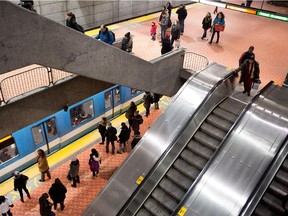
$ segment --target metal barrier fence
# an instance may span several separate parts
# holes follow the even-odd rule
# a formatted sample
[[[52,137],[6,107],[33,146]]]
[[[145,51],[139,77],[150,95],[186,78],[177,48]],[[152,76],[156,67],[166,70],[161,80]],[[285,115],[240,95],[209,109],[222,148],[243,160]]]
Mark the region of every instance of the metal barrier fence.
[[[70,73],[58,70],[40,66],[11,76],[3,79],[0,83],[0,105],[4,104],[8,104],[10,100],[20,96],[27,95],[32,92],[50,87],[56,84],[56,83],[65,79],[74,77],[75,75]]]
[[[206,67],[209,63],[208,59],[204,56],[196,53],[190,52],[186,52],[184,58],[183,69],[193,70],[191,71],[196,72],[201,70]]]

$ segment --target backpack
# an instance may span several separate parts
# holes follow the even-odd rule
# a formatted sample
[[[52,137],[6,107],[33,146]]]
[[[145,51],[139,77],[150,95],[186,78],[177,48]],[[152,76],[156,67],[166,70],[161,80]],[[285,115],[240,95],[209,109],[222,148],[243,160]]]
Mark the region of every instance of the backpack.
[[[112,31],[108,31],[111,33],[112,37],[112,41],[115,42],[116,38],[115,37],[115,33]],[[110,39],[111,39],[111,38],[110,37]]]
[[[81,25],[77,24],[78,28],[80,32],[84,33],[84,29]]]

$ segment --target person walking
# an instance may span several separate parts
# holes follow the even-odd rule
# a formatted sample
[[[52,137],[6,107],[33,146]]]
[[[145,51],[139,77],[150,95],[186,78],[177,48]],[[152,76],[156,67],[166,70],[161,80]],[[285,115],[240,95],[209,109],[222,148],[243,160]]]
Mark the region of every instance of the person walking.
[[[55,184],[54,182],[48,192],[52,200],[53,200],[54,210],[56,210],[58,202],[60,205],[61,211],[63,211],[65,207],[64,202],[64,201],[66,197],[67,190],[65,186],[62,183],[59,178],[55,178]]]
[[[74,15],[72,12],[69,12],[67,13],[66,26],[71,28],[77,31],[84,33],[84,31],[83,27],[78,24],[77,25],[75,13]]]
[[[101,136],[102,140],[99,144],[104,144],[105,140],[105,135],[107,124],[107,119],[106,117],[102,117],[102,119],[98,126],[98,130]]]
[[[126,147],[127,141],[128,141],[130,137],[130,133],[131,131],[123,121],[121,124],[121,129],[120,133],[118,137],[119,137],[119,150],[116,152],[120,154],[123,152],[121,151],[126,152]]]
[[[181,4],[177,10],[176,13],[178,14],[178,18],[180,25],[180,29],[182,35],[184,32],[184,22],[187,16],[187,11],[185,7],[185,5]]]
[[[70,164],[69,169],[68,176],[69,174],[72,179],[72,185],[70,186],[75,187],[76,187],[76,183],[80,183],[80,179],[79,174],[80,163],[78,159],[76,157],[72,159]]]
[[[91,152],[88,164],[89,164],[91,172],[93,173],[93,177],[98,176],[101,162],[102,157],[100,153],[94,148],[90,150],[92,151]]]
[[[10,207],[14,207],[14,206],[10,200],[6,197],[4,196],[0,196],[0,214],[3,216],[7,216],[5,215],[11,216],[13,215],[10,209]]]
[[[256,60],[255,62],[255,57],[253,54],[249,56],[249,58],[242,64],[241,64],[239,68],[235,70],[235,73],[239,72],[241,69],[244,83],[244,89],[243,93],[247,93],[249,97],[250,95],[250,91],[252,87],[252,83],[254,82],[258,82],[259,80],[260,69],[259,68],[259,64]]]
[[[37,158],[37,162],[39,170],[41,173],[41,179],[38,181],[43,182],[45,181],[45,174],[47,174],[47,176],[50,180],[51,179],[51,175],[49,169],[49,167],[47,159],[45,152],[41,149],[40,149],[38,150],[37,151],[38,156]]]
[[[130,130],[131,129],[133,121],[134,113],[136,112],[137,108],[137,107],[133,101],[130,103],[130,105],[128,109],[125,114],[125,116],[128,120]]]
[[[147,118],[150,114],[150,109],[152,102],[153,104],[153,99],[150,93],[151,92],[145,92],[144,97],[143,95],[144,106],[146,111],[146,115],[145,115]]]
[[[179,22],[178,20],[175,20],[173,24],[172,23],[171,34],[171,46],[172,48],[175,40],[179,40],[180,38],[180,34],[181,34]]]
[[[17,171],[16,170],[13,174],[14,178],[14,190],[16,191],[18,190],[20,197],[21,202],[25,203],[24,202],[23,195],[23,191],[21,190],[24,190],[27,195],[28,198],[31,199],[29,192],[26,186],[27,184],[27,182],[29,178],[25,175],[24,175]]]
[[[111,142],[112,148],[112,154],[115,154],[115,145],[114,141],[118,140],[117,139],[117,129],[114,127],[113,127],[111,122],[109,122],[108,125],[108,127],[106,131],[106,139],[107,137],[106,144],[106,152],[108,155],[109,151],[109,145]]]
[[[225,25],[225,17],[223,13],[221,12],[219,12],[216,17],[213,21],[212,34],[211,39],[209,43],[212,44],[212,42],[214,38],[215,32],[217,33],[217,39],[216,43],[219,43],[220,34],[220,30],[216,28],[216,25],[223,25],[221,26]]]
[[[254,55],[254,59],[255,57],[254,50],[254,46],[250,46],[248,50],[249,51],[244,52],[241,56],[239,60],[239,65],[240,67],[242,63],[243,64],[245,60],[250,59],[248,58],[252,55]],[[240,83],[244,82],[242,74],[242,71],[241,74],[240,79],[239,83]]]
[[[211,28],[212,20],[211,14],[209,11],[203,19],[202,23],[202,27],[204,31],[204,32],[201,38],[203,40],[206,38],[207,34],[207,30]]]
[[[48,193],[43,193],[41,197],[39,199],[40,211],[40,215],[43,216],[55,216],[55,214],[52,210],[52,203],[48,200],[49,196]]]

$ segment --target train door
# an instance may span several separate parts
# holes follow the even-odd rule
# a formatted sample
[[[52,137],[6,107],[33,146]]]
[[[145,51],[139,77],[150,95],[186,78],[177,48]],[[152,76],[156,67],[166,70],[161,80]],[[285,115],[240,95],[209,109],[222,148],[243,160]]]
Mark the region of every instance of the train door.
[[[120,111],[121,98],[120,86],[118,86],[114,88],[105,92],[105,108],[106,116],[110,116],[113,117],[119,113]]]
[[[55,121],[55,117],[53,117],[49,119],[45,121],[44,121],[37,125],[32,128],[32,132],[34,143],[37,149],[38,148],[42,148],[47,149],[48,154],[60,148],[58,134],[56,125]]]

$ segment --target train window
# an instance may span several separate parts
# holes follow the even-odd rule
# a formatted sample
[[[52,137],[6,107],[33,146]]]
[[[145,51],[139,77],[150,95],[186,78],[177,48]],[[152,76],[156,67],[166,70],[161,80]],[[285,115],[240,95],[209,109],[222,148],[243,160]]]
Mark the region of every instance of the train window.
[[[32,133],[34,141],[34,144],[37,145],[43,143],[44,139],[42,132],[41,125],[38,125],[32,128]]]
[[[137,95],[137,94],[141,93],[141,91],[133,88],[131,88],[131,96]]]
[[[48,131],[48,136],[49,138],[53,137],[57,135],[56,123],[55,122],[55,117],[52,118],[47,121],[46,122],[47,129]]]
[[[111,91],[107,91],[106,93],[105,91],[105,109],[107,109],[111,107]]]
[[[2,139],[0,139],[0,164],[1,164],[13,158],[18,155],[18,151],[13,137],[10,135],[6,137],[5,137]]]
[[[71,109],[70,108],[70,112],[71,122],[72,126],[75,126],[86,120],[87,120],[94,116],[93,101],[91,100],[88,101],[75,107]]]
[[[121,98],[120,91],[120,87],[119,86],[113,89],[114,99],[114,104],[116,104],[120,102]]]

